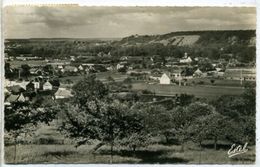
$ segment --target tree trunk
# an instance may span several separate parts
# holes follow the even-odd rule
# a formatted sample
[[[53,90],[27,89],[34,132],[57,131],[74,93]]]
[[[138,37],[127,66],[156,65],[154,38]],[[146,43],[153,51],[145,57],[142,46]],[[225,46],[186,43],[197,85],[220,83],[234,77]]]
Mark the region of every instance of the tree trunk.
[[[113,148],[114,144],[112,140],[110,147],[110,156],[111,154],[110,162],[112,165],[113,161]]]
[[[199,163],[200,165],[201,163],[201,159],[202,147],[202,142],[200,140],[199,144],[200,150]]]
[[[215,137],[214,140],[214,149],[217,150],[217,137]]]
[[[14,146],[14,162],[16,165],[16,159],[17,145],[17,137],[15,137]]]
[[[165,135],[166,143],[167,145],[169,142],[169,140],[168,135]]]
[[[136,156],[136,146],[133,146],[132,148],[133,150],[133,154],[135,158]]]
[[[182,141],[181,146],[181,152],[184,152],[184,141]]]

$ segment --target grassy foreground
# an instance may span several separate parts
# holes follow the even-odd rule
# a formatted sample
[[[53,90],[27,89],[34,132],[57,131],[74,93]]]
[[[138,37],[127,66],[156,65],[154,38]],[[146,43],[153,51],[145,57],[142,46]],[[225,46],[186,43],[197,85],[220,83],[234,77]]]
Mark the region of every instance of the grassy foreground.
[[[125,148],[121,148],[117,147],[114,152],[113,163],[130,163],[153,164],[224,164],[250,164],[254,163],[255,159],[255,146],[248,147],[249,151],[243,154],[235,156],[231,158],[228,157],[227,152],[230,146],[221,147],[217,150],[212,149],[212,145],[203,145],[202,151],[198,146],[192,143],[186,143],[184,152],[180,151],[182,146],[178,145],[171,145],[155,144],[143,149],[139,149],[135,153]],[[101,148],[95,153],[90,153],[94,145],[86,145],[76,148],[72,145],[17,145],[17,152],[16,163],[22,164],[33,163],[33,164],[38,163],[110,163],[110,157],[109,147],[105,146]],[[5,146],[5,163],[14,163],[14,146]]]

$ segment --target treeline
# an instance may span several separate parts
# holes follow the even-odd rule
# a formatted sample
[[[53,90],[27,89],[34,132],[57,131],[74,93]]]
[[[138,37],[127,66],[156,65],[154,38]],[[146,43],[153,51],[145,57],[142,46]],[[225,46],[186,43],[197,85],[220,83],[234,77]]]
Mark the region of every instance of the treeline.
[[[116,41],[112,43],[109,42],[105,43],[99,43],[88,41],[80,41],[80,42],[69,40],[60,41],[60,40],[47,41],[37,40],[22,42],[12,40],[12,42],[6,43],[6,47],[11,44],[17,44],[18,46],[7,49],[4,51],[10,56],[19,56],[22,54],[30,54],[30,56],[35,56],[45,58],[58,58],[63,59],[71,56],[90,57],[96,58],[99,53],[110,54],[113,58],[117,57],[118,58],[122,56],[149,57],[156,55],[163,57],[168,57],[181,58],[186,51],[191,58],[200,57],[204,57],[216,60],[220,58],[224,58],[228,59],[231,58],[224,55],[230,54],[236,59],[243,63],[255,62],[256,54],[256,46],[249,45],[250,39],[255,36],[255,31],[251,30],[240,31],[212,31],[190,32],[181,32],[173,33],[157,36],[137,36],[139,37],[132,36],[124,38],[120,41]],[[160,43],[149,43],[150,41],[155,39],[159,40],[167,38],[174,35],[182,35],[199,34],[200,36],[199,40],[194,45],[184,46],[164,45]]]
[[[24,45],[20,47],[14,48],[8,51],[5,51],[9,54],[7,55],[16,57],[22,54],[29,54],[34,57],[35,56],[45,58],[54,58],[61,59],[68,58],[71,56],[78,56],[88,58],[97,59],[99,53],[103,53],[108,54],[110,51],[110,55],[114,58],[119,58],[123,56],[146,57],[152,57],[157,54],[163,58],[169,57],[178,58],[184,57],[183,56],[186,51],[191,58],[199,57],[203,57],[215,60],[222,58],[227,59],[231,58],[225,55],[228,54],[232,54],[234,58],[243,63],[254,62],[256,58],[256,47],[251,45],[251,47],[243,45],[230,45],[223,47],[207,46],[203,47],[193,46],[176,46],[168,45],[170,46],[165,46],[161,44],[148,44],[140,46],[127,46],[129,47],[108,45],[100,46],[88,46],[90,45],[82,46],[74,46],[76,45],[71,43],[57,44],[53,44],[42,44],[38,46],[30,46],[30,44]]]

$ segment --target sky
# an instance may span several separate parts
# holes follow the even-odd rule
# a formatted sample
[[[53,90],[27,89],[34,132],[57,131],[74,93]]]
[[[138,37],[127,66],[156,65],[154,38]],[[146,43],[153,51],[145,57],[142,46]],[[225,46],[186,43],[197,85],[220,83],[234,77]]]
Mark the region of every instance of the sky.
[[[4,8],[4,37],[7,38],[120,38],[135,34],[144,35],[153,35],[162,34],[179,31],[210,30],[229,30],[252,29],[256,29],[256,9],[252,7],[242,7],[238,8],[230,7],[91,7],[69,6],[9,6]]]

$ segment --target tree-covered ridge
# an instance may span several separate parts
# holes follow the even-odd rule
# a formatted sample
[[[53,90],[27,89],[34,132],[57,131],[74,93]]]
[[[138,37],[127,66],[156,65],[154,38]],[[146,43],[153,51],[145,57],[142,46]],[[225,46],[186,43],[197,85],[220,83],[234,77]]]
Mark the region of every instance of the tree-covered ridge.
[[[235,30],[233,31],[203,31],[181,32],[177,32],[161,35],[142,35],[144,36],[134,35],[130,36],[118,41],[110,41],[75,39],[59,39],[55,40],[41,39],[25,39],[23,40],[9,39],[5,41],[5,51],[6,55],[15,57],[22,56],[26,56],[39,57],[45,59],[66,59],[74,56],[81,62],[102,64],[108,61],[112,61],[113,63],[117,63],[119,59],[124,56],[141,57],[148,57],[148,58],[156,56],[165,59],[166,57],[177,58],[182,58],[185,52],[192,58],[199,57],[207,58],[217,60],[221,58],[225,58],[229,59],[231,57],[243,63],[255,62],[256,51],[255,36],[256,38],[255,30]]]
[[[120,44],[124,44],[129,43],[127,44],[142,43],[147,43],[153,40],[157,41],[162,40],[166,40],[176,36],[189,36],[198,35],[199,39],[194,43],[200,45],[217,44],[221,44],[223,45],[227,43],[231,42],[232,38],[238,44],[249,44],[251,39],[256,36],[255,30],[227,30],[219,31],[215,30],[217,31],[187,31],[173,32],[161,35],[134,35],[127,37],[123,38],[119,43]]]

